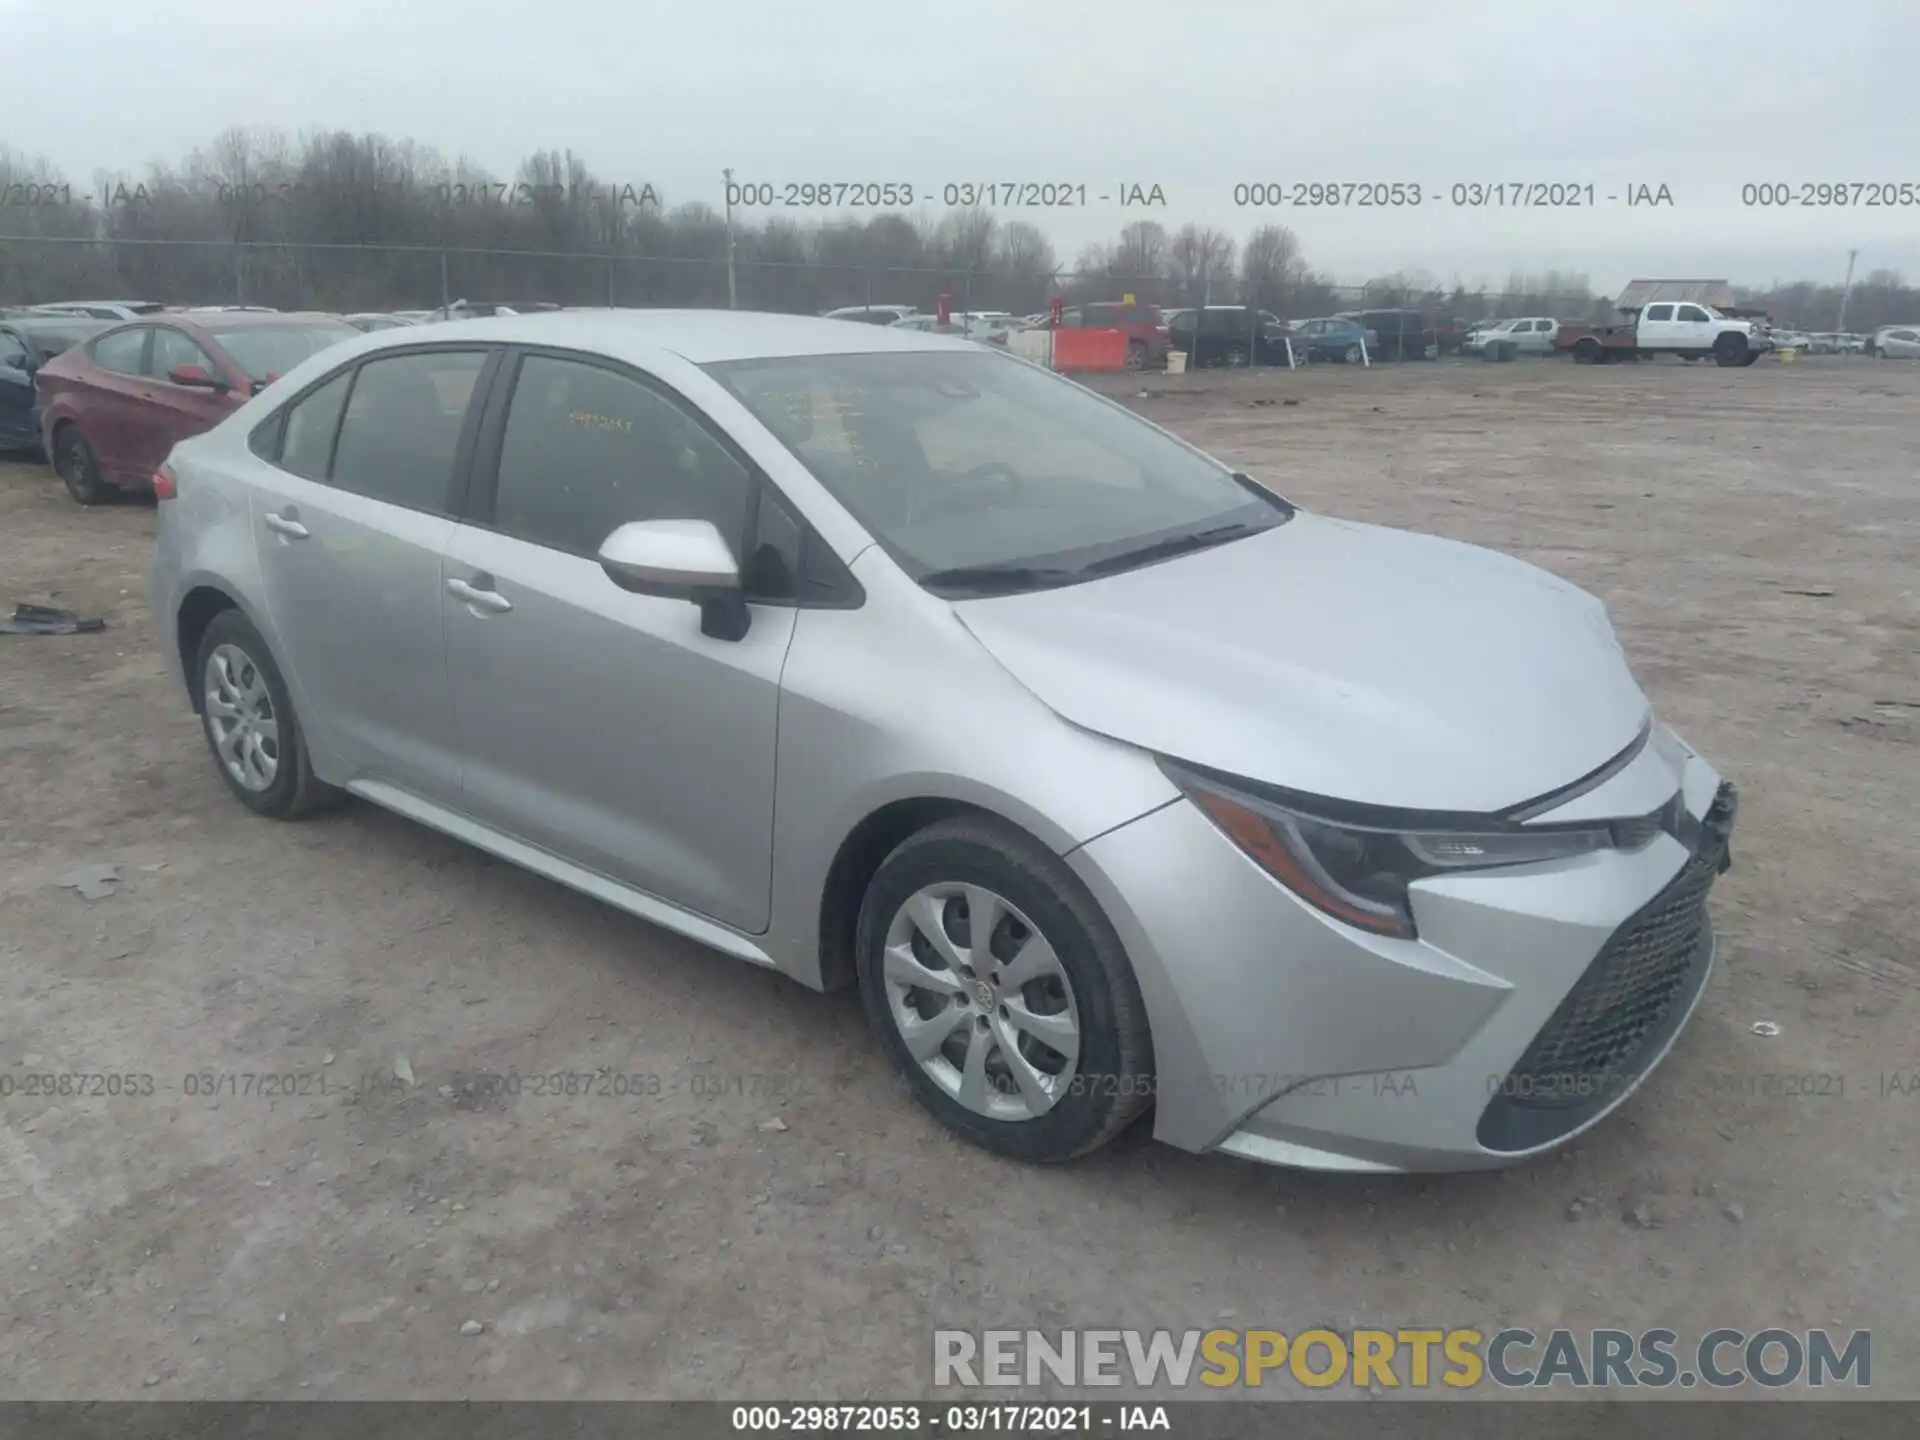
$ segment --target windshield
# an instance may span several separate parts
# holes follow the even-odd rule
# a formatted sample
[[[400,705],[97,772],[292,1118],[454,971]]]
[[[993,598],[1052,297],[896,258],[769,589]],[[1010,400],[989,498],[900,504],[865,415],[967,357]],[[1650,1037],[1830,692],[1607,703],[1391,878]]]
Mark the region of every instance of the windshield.
[[[264,382],[286,373],[311,356],[341,341],[358,337],[361,332],[345,322],[317,322],[312,324],[280,326],[250,325],[245,327],[221,328],[209,327],[209,333],[248,377],[257,382]]]
[[[909,574],[938,594],[982,594],[1068,583],[1125,567],[1136,550],[1141,562],[1284,523],[1291,506],[1075,383],[1008,356],[937,351],[800,357],[717,363],[705,367],[789,448]]]

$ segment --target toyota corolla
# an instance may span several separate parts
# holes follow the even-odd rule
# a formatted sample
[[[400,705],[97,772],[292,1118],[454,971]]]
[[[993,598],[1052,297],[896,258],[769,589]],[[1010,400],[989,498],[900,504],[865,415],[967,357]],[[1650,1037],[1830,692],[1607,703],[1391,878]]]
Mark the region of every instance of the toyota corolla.
[[[1600,1121],[1659,1063],[1701,998],[1715,950],[1707,892],[1726,865],[1736,797],[1710,764],[1651,714],[1599,600],[1527,563],[1465,544],[1313,514],[1089,389],[1016,358],[937,336],[796,317],[708,312],[557,312],[380,332],[312,357],[161,466],[154,606],[220,777],[243,806],[288,820],[356,795],[810,987],[858,984],[881,1046],[934,1116],[993,1151],[1039,1162],[1084,1155],[1140,1121],[1170,1145],[1310,1168],[1375,1171],[1489,1168],[1541,1152]]]

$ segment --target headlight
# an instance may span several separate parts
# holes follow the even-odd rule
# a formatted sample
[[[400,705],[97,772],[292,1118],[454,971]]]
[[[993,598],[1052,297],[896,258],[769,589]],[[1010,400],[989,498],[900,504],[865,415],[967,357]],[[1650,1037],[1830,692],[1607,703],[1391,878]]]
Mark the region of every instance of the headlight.
[[[1486,825],[1461,826],[1373,823],[1358,813],[1339,820],[1262,796],[1163,758],[1160,768],[1242,851],[1297,895],[1333,917],[1374,933],[1413,939],[1416,933],[1408,896],[1408,883],[1429,876],[1566,858],[1614,847],[1622,841],[1609,824],[1588,824],[1558,828]]]

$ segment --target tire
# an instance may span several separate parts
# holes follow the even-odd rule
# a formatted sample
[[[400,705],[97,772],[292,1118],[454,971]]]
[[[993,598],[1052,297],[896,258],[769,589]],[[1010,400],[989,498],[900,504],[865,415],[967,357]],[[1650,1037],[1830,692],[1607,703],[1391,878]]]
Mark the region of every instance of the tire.
[[[1145,345],[1138,341],[1130,341],[1126,347],[1125,366],[1128,371],[1141,371],[1147,369],[1147,353]]]
[[[1604,348],[1596,338],[1588,336],[1581,339],[1573,345],[1572,354],[1577,363],[1594,364],[1604,363]]]
[[[1120,1135],[1149,1108],[1153,1085],[1151,1046],[1141,992],[1117,936],[1090,894],[1067,866],[1038,842],[1002,822],[982,816],[939,821],[907,839],[884,861],[867,889],[856,929],[856,954],[863,1001],[880,1043],[923,1106],[959,1135],[997,1154],[1030,1163],[1062,1163],[1093,1152]],[[1019,990],[995,991],[993,977],[972,968],[971,905],[957,891],[986,892],[1006,913],[995,925],[989,958],[1038,957],[1038,977]],[[1071,1059],[1033,1038],[1040,1028],[1064,1043],[1063,1015],[1076,1031]],[[1008,999],[1037,1025],[1010,1024]],[[929,923],[940,928],[950,961],[929,940]],[[1013,1063],[1020,1063],[1033,1083],[1024,1091],[1013,1078]],[[917,1057],[902,1028],[919,1026]],[[933,981],[925,990],[911,983],[916,977]]]
[[[1342,352],[1340,358],[1341,363],[1360,363],[1362,356],[1361,347],[1357,344],[1350,344]]]
[[[1717,338],[1713,347],[1713,356],[1717,364],[1725,369],[1741,365],[1749,348],[1743,337],[1735,334],[1726,334]]]
[[[110,502],[113,492],[100,477],[97,459],[77,424],[68,421],[57,428],[53,438],[53,467],[65,484],[70,496],[81,506],[95,506]]]
[[[217,772],[237,799],[254,812],[273,819],[293,820],[331,808],[344,800],[345,793],[321,781],[313,773],[309,751],[286,685],[268,648],[252,623],[236,608],[217,613],[204,632],[194,660],[195,703]],[[256,728],[253,733],[263,742],[249,750],[243,741],[235,746],[235,767],[221,750],[226,717],[222,713],[223,696],[229,708],[251,717],[254,727],[270,722],[274,729],[270,740]],[[270,759],[271,773],[262,777],[263,763]]]
[[[1248,363],[1248,352],[1243,346],[1236,344],[1228,346],[1224,352],[1223,361],[1228,368],[1245,368]]]

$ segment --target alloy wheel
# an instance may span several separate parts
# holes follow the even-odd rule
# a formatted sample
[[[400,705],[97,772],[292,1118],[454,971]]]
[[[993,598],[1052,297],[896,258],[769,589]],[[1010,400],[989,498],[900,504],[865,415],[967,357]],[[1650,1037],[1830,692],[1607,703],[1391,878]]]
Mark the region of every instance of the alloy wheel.
[[[883,961],[887,1011],[910,1055],[936,1085],[965,1108],[990,1119],[1021,1122],[1047,1114],[1068,1093],[1078,1066],[1081,1040],[1080,1014],[1067,973],[1053,947],[1026,916],[1000,894],[979,885],[950,882],[923,886],[898,909],[886,932]]]
[[[206,722],[222,765],[237,784],[250,791],[263,792],[271,787],[278,772],[280,757],[279,721],[264,674],[244,650],[233,644],[220,644],[209,657],[205,675],[204,705]]]

